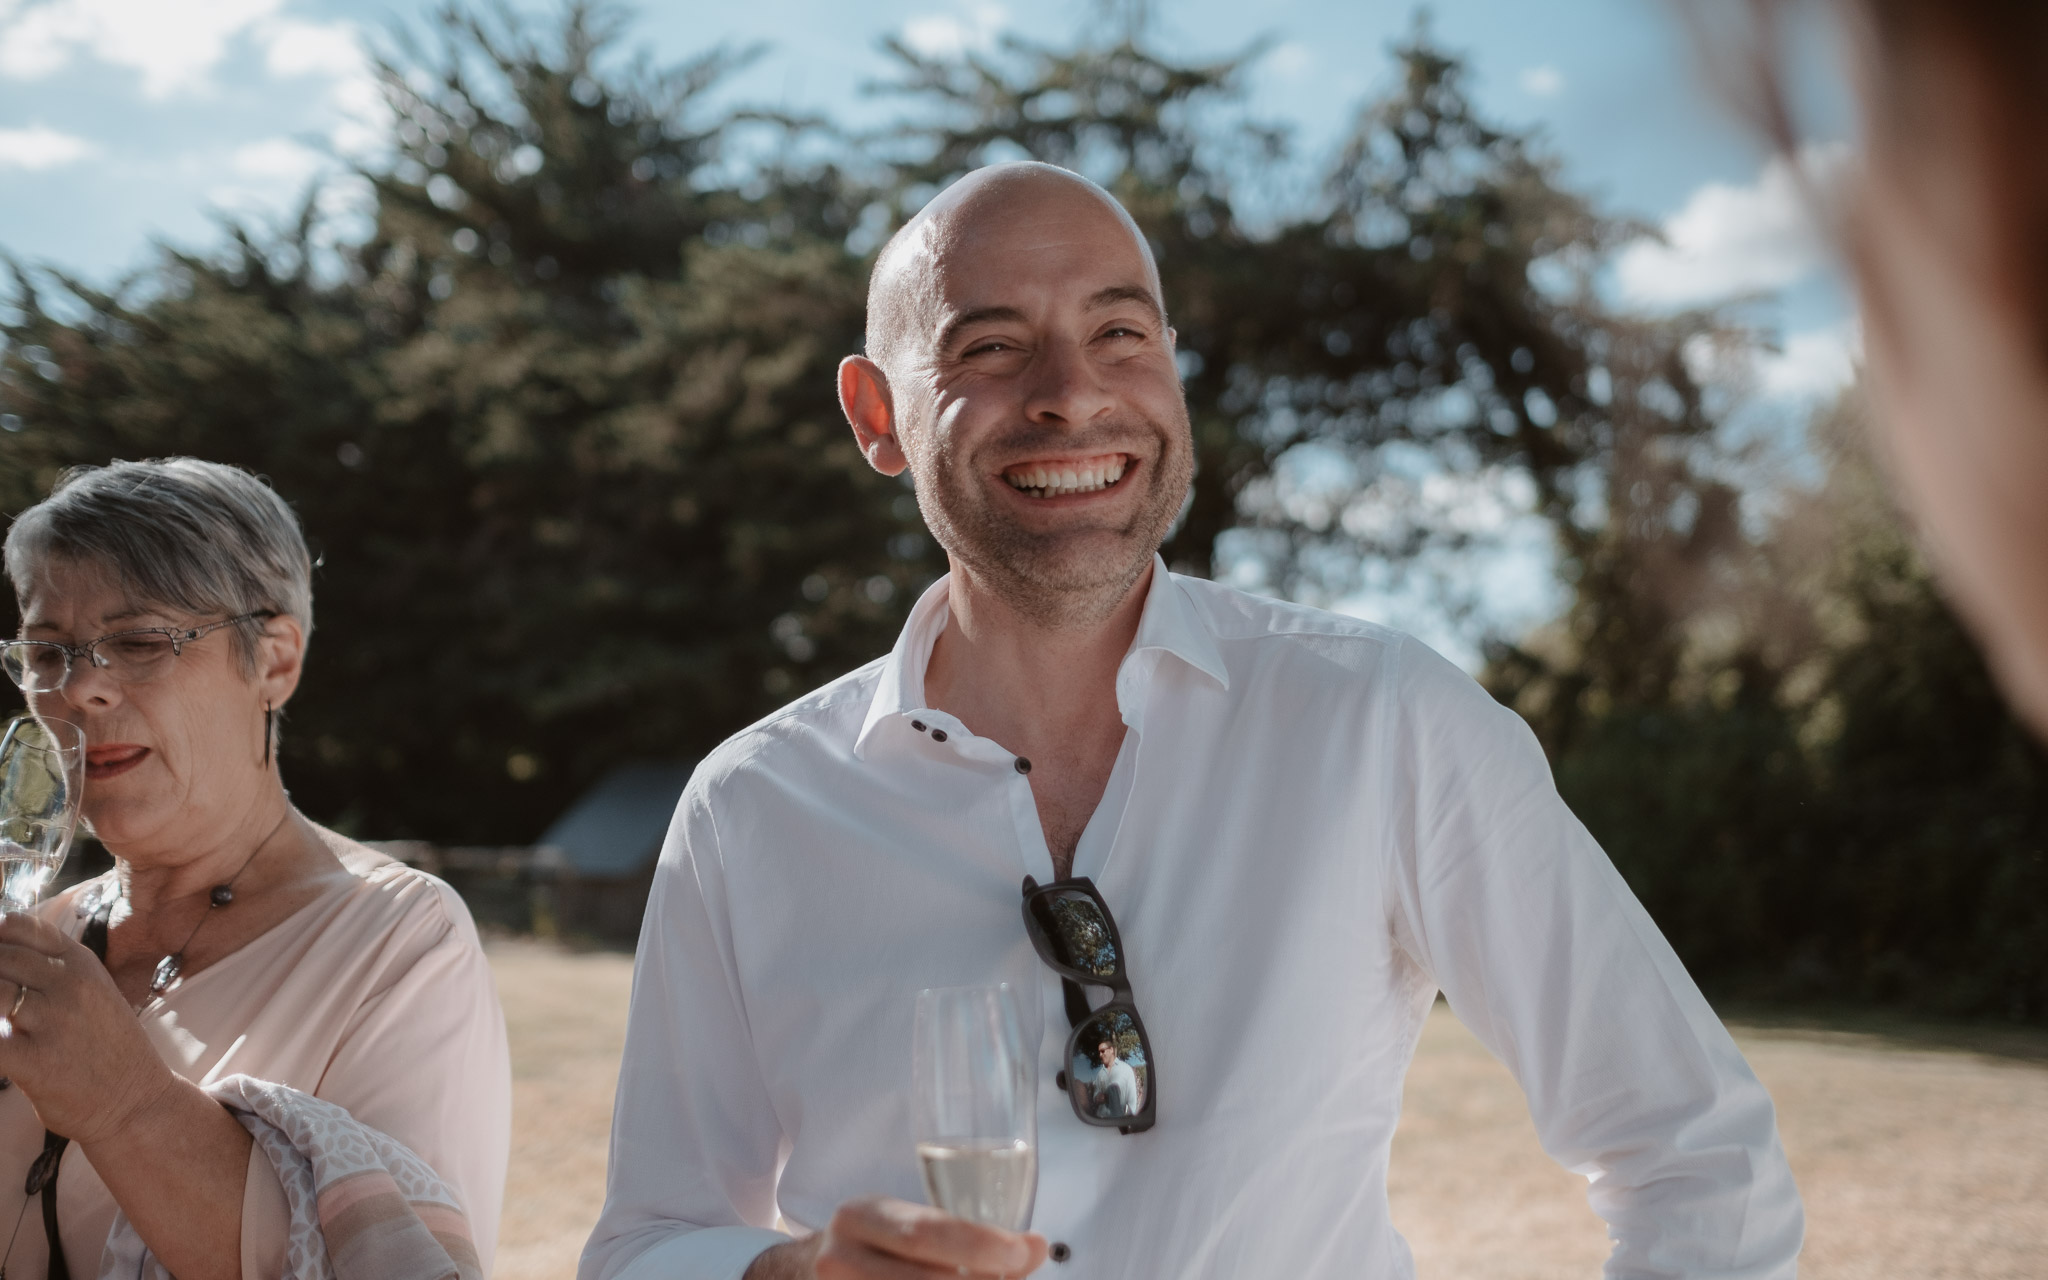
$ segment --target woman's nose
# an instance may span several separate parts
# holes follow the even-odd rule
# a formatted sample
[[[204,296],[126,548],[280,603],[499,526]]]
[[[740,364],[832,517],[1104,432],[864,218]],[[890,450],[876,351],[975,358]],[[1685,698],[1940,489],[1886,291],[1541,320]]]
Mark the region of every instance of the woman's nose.
[[[85,655],[72,660],[60,693],[65,701],[76,708],[104,708],[120,702],[120,684],[104,669],[96,665]]]

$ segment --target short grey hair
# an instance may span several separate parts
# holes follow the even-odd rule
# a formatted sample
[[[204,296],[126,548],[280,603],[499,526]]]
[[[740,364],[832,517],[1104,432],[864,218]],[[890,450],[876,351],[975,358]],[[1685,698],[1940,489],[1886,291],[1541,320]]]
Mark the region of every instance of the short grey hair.
[[[237,467],[185,457],[71,467],[59,477],[49,497],[18,515],[6,536],[3,563],[18,599],[24,600],[53,560],[104,566],[137,603],[170,608],[198,616],[273,612],[295,618],[309,636],[313,627],[311,561],[296,514],[265,481]],[[254,662],[254,628],[232,628],[245,665]]]

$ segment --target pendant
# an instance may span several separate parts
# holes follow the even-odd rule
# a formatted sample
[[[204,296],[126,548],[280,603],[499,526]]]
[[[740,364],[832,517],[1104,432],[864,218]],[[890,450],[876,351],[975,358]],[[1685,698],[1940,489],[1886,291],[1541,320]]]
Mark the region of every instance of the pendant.
[[[177,980],[182,969],[182,952],[163,957],[155,969],[150,988],[151,997],[161,997]]]
[[[63,1154],[63,1148],[46,1147],[43,1153],[32,1163],[25,1185],[25,1195],[32,1198],[40,1194],[55,1175],[58,1164]]]

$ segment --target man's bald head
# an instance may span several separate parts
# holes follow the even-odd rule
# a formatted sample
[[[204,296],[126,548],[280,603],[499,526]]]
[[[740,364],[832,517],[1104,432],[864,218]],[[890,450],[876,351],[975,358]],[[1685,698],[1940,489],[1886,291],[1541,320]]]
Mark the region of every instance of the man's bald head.
[[[889,240],[876,259],[868,293],[865,344],[868,357],[891,372],[937,334],[943,309],[942,272],[946,257],[967,247],[992,218],[1039,212],[1040,228],[1071,218],[1086,221],[1114,219],[1142,258],[1145,283],[1164,312],[1158,272],[1148,241],[1123,206],[1103,188],[1078,174],[1052,165],[1026,161],[987,166],[965,175],[932,200]]]
[[[841,404],[870,464],[891,476],[909,469],[926,523],[955,569],[1042,626],[1074,626],[1109,614],[1144,577],[1189,488],[1192,442],[1176,357],[1150,249],[1127,213],[1102,189],[1067,171],[1038,163],[979,169],[938,196],[884,248],[871,280],[867,355],[846,357],[839,370]]]

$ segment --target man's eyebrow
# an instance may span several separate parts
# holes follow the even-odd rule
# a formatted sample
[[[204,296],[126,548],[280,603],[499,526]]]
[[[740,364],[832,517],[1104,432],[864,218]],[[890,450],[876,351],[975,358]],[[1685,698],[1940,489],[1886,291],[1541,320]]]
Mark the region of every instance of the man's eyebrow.
[[[1086,309],[1091,311],[1108,307],[1120,302],[1136,302],[1142,304],[1160,318],[1164,320],[1164,310],[1155,293],[1150,289],[1140,285],[1125,284],[1107,287],[1092,295],[1086,303]]]
[[[1109,307],[1121,302],[1138,302],[1164,322],[1164,311],[1155,293],[1142,285],[1125,284],[1106,287],[1090,296],[1084,305],[1084,310],[1093,311]],[[963,313],[945,325],[940,334],[937,350],[948,350],[961,331],[975,324],[993,321],[1017,322],[1025,319],[1023,312],[1017,308],[1008,306],[993,306],[973,309]]]
[[[1020,322],[1025,318],[1022,311],[1017,308],[1008,306],[992,306],[973,309],[963,313],[945,325],[940,334],[937,349],[942,352],[949,349],[961,331],[975,324],[992,321]]]

